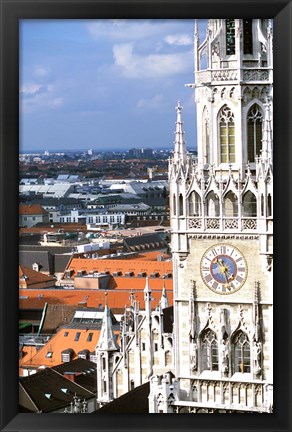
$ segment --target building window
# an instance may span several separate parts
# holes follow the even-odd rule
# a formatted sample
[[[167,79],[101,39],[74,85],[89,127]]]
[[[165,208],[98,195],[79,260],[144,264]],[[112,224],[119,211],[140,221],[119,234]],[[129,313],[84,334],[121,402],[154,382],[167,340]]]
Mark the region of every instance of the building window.
[[[92,341],[93,335],[93,333],[89,333],[87,338],[87,342],[88,342]]]
[[[233,340],[234,372],[249,373],[250,371],[250,344],[247,336],[244,332],[240,331],[236,333],[236,334]]]
[[[220,144],[220,149],[221,163],[235,163],[235,132],[234,115],[228,106],[224,105],[219,113],[219,122]]]
[[[272,199],[271,194],[268,194],[267,201],[267,217],[273,216],[272,215]]]
[[[226,55],[231,55],[235,54],[235,20],[233,19],[226,19]]]
[[[70,354],[68,353],[62,353],[62,362],[69,362],[70,360]]]
[[[154,351],[157,352],[158,350],[158,344],[156,343],[154,343]]]
[[[243,19],[243,53],[246,54],[253,54],[253,43],[252,24],[252,19]]]
[[[173,214],[176,215],[176,196],[177,195],[173,194]]]
[[[64,337],[67,337],[69,334],[69,332],[67,331],[65,332],[64,333]]]
[[[183,197],[181,193],[179,196],[179,216],[183,216]]]
[[[80,337],[81,333],[79,332],[77,332],[75,336],[74,341],[78,341]]]
[[[262,127],[263,117],[260,108],[256,103],[250,109],[248,113],[247,120],[247,137],[248,143],[247,141],[248,153],[248,162],[254,162],[256,156],[259,156],[262,148]]]
[[[46,355],[47,358],[52,358],[53,354],[53,352],[52,351],[48,351]]]
[[[218,371],[218,344],[215,333],[209,329],[205,331],[202,337],[202,370]]]
[[[103,356],[102,358],[102,369],[105,370],[106,368],[106,360]]]
[[[144,350],[146,349],[145,342],[142,342],[142,351],[146,351]]]

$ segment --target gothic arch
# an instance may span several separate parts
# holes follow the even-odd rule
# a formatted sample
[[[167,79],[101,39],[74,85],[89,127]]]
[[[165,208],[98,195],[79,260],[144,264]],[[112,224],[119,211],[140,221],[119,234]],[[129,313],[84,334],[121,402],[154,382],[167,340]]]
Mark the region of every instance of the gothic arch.
[[[255,195],[249,190],[243,195],[242,202],[242,216],[245,217],[256,217],[257,215],[257,200]]]
[[[219,111],[217,116],[218,128],[220,163],[235,163],[235,127],[234,114],[230,108],[225,104]]]
[[[233,373],[239,372],[242,373],[250,373],[251,369],[251,354],[250,341],[247,333],[240,329],[236,330],[231,338],[231,356],[232,360],[231,364],[232,364]]]
[[[212,217],[219,217],[220,215],[220,210],[219,199],[218,195],[215,194],[214,191],[210,191],[206,197],[206,212],[207,216]]]
[[[235,87],[232,87],[229,94],[229,97],[232,98],[234,97],[236,91]]]
[[[257,99],[259,99],[260,95],[260,91],[258,87],[254,87],[252,91],[252,98]]]
[[[189,196],[188,199],[189,209],[189,215],[192,216],[201,216],[202,212],[202,208],[201,199],[200,195],[195,191],[192,191]]]
[[[200,353],[201,353],[200,357],[201,363],[200,367],[201,371],[206,370],[215,371],[219,371],[219,359],[218,342],[217,337],[215,332],[208,327],[202,331],[199,338],[200,344]]]
[[[251,89],[249,87],[245,87],[243,91],[243,99],[246,104],[250,99],[251,99],[252,95]]]
[[[238,215],[238,201],[237,197],[234,193],[234,192],[230,190],[227,193],[225,196],[224,203],[224,216],[227,217],[237,217]]]
[[[247,134],[247,158],[249,162],[255,162],[256,156],[260,156],[262,148],[263,123],[263,112],[261,108],[258,103],[254,103],[249,107],[247,114],[246,122]]]

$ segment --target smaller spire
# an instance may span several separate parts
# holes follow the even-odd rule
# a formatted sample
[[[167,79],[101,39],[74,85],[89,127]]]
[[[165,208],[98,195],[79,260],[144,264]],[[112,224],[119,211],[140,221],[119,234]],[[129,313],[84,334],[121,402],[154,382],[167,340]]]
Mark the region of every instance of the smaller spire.
[[[102,324],[101,331],[98,343],[96,348],[101,351],[112,351],[119,350],[119,347],[116,341],[116,338],[113,331],[113,327],[112,323],[110,307],[109,309],[107,302],[107,297],[108,293],[105,293],[105,303],[104,314]]]
[[[182,107],[180,101],[178,101],[178,104],[176,108],[177,114],[175,137],[174,146],[175,144],[174,151],[174,157],[175,161],[185,161],[186,159],[186,148],[184,139],[184,135],[182,117]]]
[[[168,307],[169,307],[169,306],[166,290],[165,283],[165,279],[163,279],[163,284],[162,293],[161,297],[160,304],[162,310]]]
[[[149,284],[149,279],[150,278],[146,277],[146,282],[144,290],[144,294],[148,293],[151,294],[151,290]]]

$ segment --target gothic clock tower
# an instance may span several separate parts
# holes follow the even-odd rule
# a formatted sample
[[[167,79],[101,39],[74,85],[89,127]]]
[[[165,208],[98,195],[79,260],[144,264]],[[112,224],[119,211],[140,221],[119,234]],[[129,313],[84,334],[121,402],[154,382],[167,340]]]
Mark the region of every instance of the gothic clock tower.
[[[197,21],[195,25],[195,84],[191,85],[196,91],[198,159],[186,151],[182,119],[182,106],[178,102],[174,152],[169,164],[170,200],[174,278],[174,365],[175,378],[172,383],[172,402],[169,406],[169,412],[272,412],[273,342],[273,289],[272,280],[273,258],[273,226],[272,97],[273,68],[272,59],[272,21],[264,19],[209,19],[205,41],[200,42]]]

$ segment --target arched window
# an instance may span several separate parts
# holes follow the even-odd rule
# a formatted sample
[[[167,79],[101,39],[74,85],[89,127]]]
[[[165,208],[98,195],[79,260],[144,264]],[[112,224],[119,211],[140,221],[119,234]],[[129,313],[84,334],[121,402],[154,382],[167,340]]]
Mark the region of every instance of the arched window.
[[[176,196],[177,195],[173,194],[173,214],[176,215]]]
[[[272,215],[272,199],[271,194],[268,194],[267,205],[267,217],[273,216]]]
[[[218,344],[217,339],[215,334],[212,330],[208,329],[202,334],[201,340],[202,362],[202,370],[218,371]]]
[[[196,192],[194,191],[190,194],[189,199],[189,215],[192,216],[200,216],[201,214],[201,200],[199,194]]]
[[[207,207],[207,216],[212,217],[219,217],[220,214],[219,199],[212,190],[207,196],[207,201],[206,199]]]
[[[238,203],[237,198],[233,192],[229,191],[226,195],[224,201],[224,215],[227,217],[237,217],[238,215]]]
[[[232,344],[233,350],[233,362],[234,372],[249,373],[250,371],[250,344],[247,335],[243,331],[239,331],[234,335]]]
[[[257,204],[255,195],[251,192],[249,191],[244,194],[242,202],[243,206],[243,217],[256,217],[257,215]]]
[[[179,196],[179,216],[183,216],[184,212],[183,211],[183,197],[181,193]]]
[[[247,116],[247,138],[248,162],[254,162],[257,155],[259,155],[262,147],[262,128],[263,116],[260,107],[255,103],[250,109]]]
[[[228,106],[224,105],[219,113],[219,122],[220,144],[220,153],[221,163],[235,163],[235,132],[234,115]]]
[[[204,146],[204,154],[205,162],[206,164],[210,163],[210,148],[209,129],[209,117],[208,112],[206,108],[204,108],[202,118],[202,135]]]
[[[243,53],[246,54],[253,54],[253,43],[252,24],[252,19],[243,19]]]
[[[235,20],[233,19],[226,19],[226,55],[230,55],[235,54]]]

